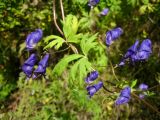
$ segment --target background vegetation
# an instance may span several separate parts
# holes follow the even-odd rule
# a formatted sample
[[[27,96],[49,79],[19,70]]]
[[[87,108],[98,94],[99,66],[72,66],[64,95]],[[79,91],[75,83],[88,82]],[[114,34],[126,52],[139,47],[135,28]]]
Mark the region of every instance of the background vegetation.
[[[160,120],[160,114],[160,87],[158,86],[160,82],[160,41],[160,0],[100,0],[99,4],[92,9],[87,5],[89,1],[85,0],[64,0],[63,4],[65,19],[61,13],[60,0],[1,0],[0,2],[0,88],[0,119],[7,120],[79,120],[101,120],[121,119],[119,120],[131,119],[142,120],[140,119],[151,120]],[[46,74],[46,79],[42,77],[36,80],[31,80],[27,81],[24,73],[22,72],[21,67],[24,62],[28,57],[29,54],[25,48],[25,40],[28,34],[38,28],[40,28],[44,31],[43,38],[37,46],[37,53],[39,57],[48,51],[51,55]],[[138,39],[141,41],[147,38],[151,39],[153,53],[147,62],[139,63],[134,66],[126,65],[124,67],[112,68],[121,61],[122,56],[133,43]],[[122,88],[126,85],[132,86],[132,91],[135,91],[140,83],[147,83],[151,89],[147,91],[147,95],[143,101],[134,97],[130,100],[129,104],[119,106],[115,106],[114,102],[119,94],[121,88]],[[100,74],[98,80],[102,80],[105,86],[115,93],[110,93],[102,89],[95,94],[90,100],[87,96],[86,85],[84,81],[85,75],[95,68]],[[109,48],[109,54],[107,54],[108,49],[105,44],[105,33],[115,27],[121,27],[125,33]],[[105,8],[109,8],[109,13],[105,16],[99,16],[99,13]],[[54,21],[55,19],[63,33],[63,36],[58,30]],[[109,84],[106,80],[111,82],[115,84]],[[54,11],[56,12],[56,16],[54,18]]]

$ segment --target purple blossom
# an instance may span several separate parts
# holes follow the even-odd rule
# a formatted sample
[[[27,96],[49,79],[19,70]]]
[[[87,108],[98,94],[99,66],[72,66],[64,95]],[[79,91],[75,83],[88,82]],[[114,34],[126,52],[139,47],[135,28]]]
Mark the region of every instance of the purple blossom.
[[[144,99],[145,95],[146,94],[139,94],[139,98],[142,99]]]
[[[87,88],[86,88],[88,92],[89,97],[91,98],[99,89],[103,87],[103,82],[101,81],[96,84],[92,86],[87,86]]]
[[[90,7],[97,5],[98,4],[100,0],[89,0],[88,2],[88,6],[92,6]]]
[[[142,90],[147,90],[148,89],[148,85],[143,83],[139,85],[139,89]]]
[[[103,15],[104,16],[108,14],[109,10],[110,9],[106,8],[102,10],[100,14],[101,15]]]
[[[97,79],[99,74],[98,73],[97,71],[91,71],[93,72],[89,73],[85,79],[86,84],[87,83],[91,83],[96,79]]]
[[[124,65],[126,60],[129,59],[132,64],[136,63],[135,62],[147,60],[151,54],[152,52],[151,46],[152,48],[151,41],[148,39],[144,40],[143,41],[140,46],[139,48],[139,42],[138,40],[128,49],[126,54],[124,56],[119,64],[119,66],[123,66]]]
[[[35,54],[33,54],[35,53],[31,54],[29,58],[26,60],[22,66],[22,70],[26,75],[26,76],[30,78],[32,75],[33,69],[35,64],[37,60],[37,58]]]
[[[36,70],[34,72],[33,79],[34,79],[41,75],[44,75],[46,71],[46,66],[47,68],[49,58],[49,54],[46,54],[43,58],[38,64],[38,66]]]
[[[113,29],[107,32],[106,35],[106,45],[109,47],[113,42],[115,40],[123,33],[123,30],[119,27],[114,29]]]
[[[119,96],[115,102],[116,105],[119,105],[124,104],[129,102],[131,93],[131,88],[129,87],[125,87],[121,92]]]
[[[43,35],[43,33],[41,29],[37,29],[33,32],[32,32],[27,36],[26,41],[26,48],[29,50],[33,50],[42,37]]]
[[[142,42],[137,55],[138,55],[138,59],[141,60],[147,60],[151,53],[152,53],[152,49],[150,48],[152,48],[152,44],[150,40],[148,39],[144,40],[142,41],[144,42]]]

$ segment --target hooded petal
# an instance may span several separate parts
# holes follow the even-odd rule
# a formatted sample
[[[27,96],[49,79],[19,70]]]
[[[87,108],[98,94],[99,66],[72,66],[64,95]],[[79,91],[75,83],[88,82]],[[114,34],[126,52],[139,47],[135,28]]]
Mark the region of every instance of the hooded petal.
[[[34,66],[37,60],[36,54],[32,53],[34,54],[29,55],[31,56],[23,63],[31,66]]]
[[[94,6],[98,4],[100,0],[89,0],[88,5],[89,6]]]
[[[103,15],[104,16],[108,14],[109,10],[110,9],[106,8],[102,10],[100,14],[101,15]]]
[[[125,87],[121,92],[119,96],[115,102],[116,105],[119,105],[124,104],[129,102],[130,98],[131,91],[130,87]]]
[[[85,79],[86,84],[87,83],[91,83],[96,79],[98,78],[98,72],[96,71],[91,71],[93,72],[89,73]]]
[[[139,89],[142,90],[147,90],[148,89],[148,85],[143,83],[139,85]]]
[[[33,32],[32,32],[27,36],[26,41],[26,47],[29,51],[30,50],[34,49],[37,43],[39,42],[43,35],[43,33],[41,29],[37,29]]]
[[[106,45],[109,46],[113,43],[113,41],[117,39],[123,32],[123,30],[119,27],[114,29],[113,29],[107,32],[106,35]]]
[[[152,53],[152,44],[150,39],[147,39],[143,40],[143,41],[140,46],[139,51],[142,52],[140,51],[145,51],[151,53]]]
[[[42,65],[43,67],[47,67],[48,62],[49,58],[49,54],[46,54],[39,63],[39,65]]]

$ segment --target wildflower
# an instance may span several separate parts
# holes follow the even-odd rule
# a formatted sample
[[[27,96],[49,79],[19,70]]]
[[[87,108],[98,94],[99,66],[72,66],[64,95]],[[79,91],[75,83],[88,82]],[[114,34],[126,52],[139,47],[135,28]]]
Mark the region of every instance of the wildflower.
[[[35,54],[33,54],[35,53],[31,54],[29,58],[26,60],[22,66],[22,70],[26,75],[26,76],[30,78],[32,75],[33,69],[35,64],[37,60],[37,58]]]
[[[101,81],[96,84],[92,86],[87,86],[87,88],[86,88],[88,92],[89,97],[91,98],[99,89],[103,87],[103,82]]]
[[[115,102],[116,105],[119,105],[124,104],[129,102],[130,98],[131,91],[130,87],[126,87],[121,91],[120,95]]]
[[[109,47],[113,42],[115,40],[123,33],[123,30],[119,27],[114,29],[113,29],[107,32],[106,35],[106,45]]]
[[[119,66],[123,66],[124,65],[126,60],[129,59],[132,64],[136,63],[135,62],[147,60],[151,54],[152,52],[151,45],[151,41],[148,39],[144,40],[143,41],[140,46],[139,48],[138,44],[139,46],[139,42],[138,40],[128,49],[126,54],[124,56],[119,64]]]
[[[148,89],[148,85],[143,83],[139,85],[139,89],[143,91],[147,90]],[[140,99],[142,99],[147,95],[144,93],[140,93],[139,96]]]
[[[143,42],[142,42],[137,55],[138,55],[138,59],[141,60],[147,60],[152,52],[151,47],[152,47],[151,42],[149,39],[145,39],[147,40],[143,40]]]
[[[35,31],[30,33],[27,37],[26,42],[26,47],[29,51],[30,50],[34,49],[37,43],[39,42],[43,35],[43,33],[41,29],[36,29]]]
[[[33,79],[34,79],[41,75],[44,75],[46,71],[46,66],[47,68],[49,58],[49,54],[46,54],[43,58],[38,64],[38,66],[36,70],[34,72]]]
[[[94,6],[98,4],[100,0],[89,0],[88,5],[89,6],[93,7]]]
[[[148,85],[143,83],[139,85],[139,89],[142,90],[147,90],[148,89]]]
[[[85,79],[86,84],[87,83],[92,83],[96,78],[97,80],[98,74],[98,72],[96,71],[91,71],[93,72],[89,73]]]
[[[100,11],[102,12],[99,14],[104,16],[108,14],[109,10],[110,9],[107,8],[103,9],[103,11]]]

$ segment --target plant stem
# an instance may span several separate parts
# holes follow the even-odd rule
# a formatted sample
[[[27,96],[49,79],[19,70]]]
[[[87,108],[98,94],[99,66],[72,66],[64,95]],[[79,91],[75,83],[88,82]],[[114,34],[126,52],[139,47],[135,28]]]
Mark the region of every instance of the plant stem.
[[[62,0],[60,0],[60,4],[62,17],[62,18],[64,22],[65,17],[64,13],[63,4]]]
[[[54,23],[57,29],[60,33],[62,35],[64,35],[62,31],[58,25],[56,19],[56,12],[55,3],[56,5],[55,0],[53,0],[53,17]]]

